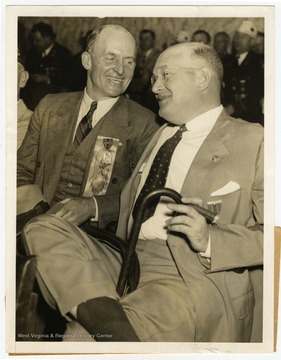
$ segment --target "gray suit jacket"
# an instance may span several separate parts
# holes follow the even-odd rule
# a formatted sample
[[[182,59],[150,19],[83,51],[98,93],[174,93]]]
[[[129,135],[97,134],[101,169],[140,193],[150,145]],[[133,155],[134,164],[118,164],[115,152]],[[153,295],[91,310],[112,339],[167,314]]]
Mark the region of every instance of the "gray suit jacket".
[[[25,138],[21,147],[18,152],[17,173],[17,186],[29,184],[38,184],[46,200],[50,204],[53,199],[60,177],[62,167],[67,147],[72,136],[77,119],[83,92],[47,95],[39,104],[34,112]],[[99,122],[93,130],[95,133],[94,142],[98,135],[110,137],[119,138],[122,146],[118,149],[110,182],[106,195],[97,197],[99,209],[99,226],[103,227],[107,222],[116,220],[118,216],[119,204],[119,197],[122,187],[131,174],[148,142],[159,126],[156,120],[156,115],[147,109],[121,96],[112,108]]]
[[[210,201],[221,201],[219,225],[210,226],[211,248],[211,263],[191,248],[187,238],[183,236],[170,234],[168,238],[168,244],[177,266],[194,302],[194,307],[197,314],[196,330],[196,341],[242,341],[246,338],[253,341],[261,341],[262,333],[262,272],[261,267],[263,263],[263,130],[260,125],[248,123],[238,119],[231,118],[223,111],[212,130],[203,143],[196,156],[187,174],[180,195],[201,197],[205,208]],[[123,238],[127,238],[127,225],[128,217],[132,209],[133,201],[141,174],[139,172],[141,166],[146,160],[160,135],[161,129],[152,139],[128,183],[122,191],[119,224],[117,234]],[[237,190],[216,196],[210,196],[214,192],[223,188],[231,181],[240,185]],[[254,327],[251,335],[254,305],[255,306]]]

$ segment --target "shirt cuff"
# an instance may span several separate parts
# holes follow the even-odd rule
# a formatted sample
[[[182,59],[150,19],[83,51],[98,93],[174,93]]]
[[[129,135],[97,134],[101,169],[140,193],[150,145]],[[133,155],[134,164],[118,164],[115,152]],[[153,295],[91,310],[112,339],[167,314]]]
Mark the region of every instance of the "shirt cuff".
[[[208,243],[207,247],[205,251],[206,252],[200,252],[200,254],[202,257],[211,258],[211,242],[210,235],[209,233]]]
[[[94,199],[96,210],[95,217],[90,218],[90,222],[97,223],[99,218],[98,204],[95,198],[96,197],[92,197],[93,201]]]

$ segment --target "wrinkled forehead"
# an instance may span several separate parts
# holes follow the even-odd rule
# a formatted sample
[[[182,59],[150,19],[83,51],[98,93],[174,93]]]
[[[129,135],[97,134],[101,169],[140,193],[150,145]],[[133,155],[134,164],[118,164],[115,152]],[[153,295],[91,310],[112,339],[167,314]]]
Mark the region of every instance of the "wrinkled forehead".
[[[102,53],[111,52],[121,52],[127,56],[135,56],[136,50],[136,43],[134,38],[129,32],[124,29],[116,28],[106,28],[100,33],[96,41],[95,45],[93,49],[93,54],[98,56]]]
[[[126,29],[110,27],[108,28],[103,29],[99,36],[97,41],[100,45],[102,44],[103,45],[110,40],[115,41],[118,43],[121,41],[127,42],[130,46],[136,44],[135,40],[131,33],[126,30]]]
[[[193,67],[196,63],[196,62],[191,56],[191,48],[177,45],[167,49],[158,57],[154,70],[157,72],[157,69],[165,67]]]

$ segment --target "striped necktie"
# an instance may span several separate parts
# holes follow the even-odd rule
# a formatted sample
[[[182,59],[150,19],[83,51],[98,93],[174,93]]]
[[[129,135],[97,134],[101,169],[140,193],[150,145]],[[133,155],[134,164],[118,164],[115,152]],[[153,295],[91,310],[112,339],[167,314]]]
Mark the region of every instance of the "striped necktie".
[[[166,183],[167,177],[172,156],[175,149],[182,137],[183,132],[187,131],[186,126],[182,125],[178,131],[170,138],[165,141],[159,149],[154,159],[148,174],[147,178],[139,195],[134,206],[133,213],[133,218],[135,219],[137,215],[140,205],[143,199],[146,195],[152,191],[157,189],[164,188]],[[158,199],[152,200],[146,210],[144,215],[143,222],[145,222],[149,218],[154,215],[154,213],[159,201],[159,197]]]
[[[73,145],[76,150],[79,146],[87,136],[92,129],[92,118],[93,114],[97,107],[97,102],[92,102],[91,106],[87,114],[83,117],[78,126],[76,132],[73,142]]]

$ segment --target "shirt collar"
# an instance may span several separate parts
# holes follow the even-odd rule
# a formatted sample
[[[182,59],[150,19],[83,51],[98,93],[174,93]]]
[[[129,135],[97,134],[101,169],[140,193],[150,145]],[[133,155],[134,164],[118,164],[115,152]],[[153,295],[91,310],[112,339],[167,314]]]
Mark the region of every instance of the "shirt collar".
[[[48,48],[43,51],[43,53],[42,53],[44,57],[48,55],[52,49],[54,45],[54,44],[55,43],[51,44]]]
[[[238,57],[238,63],[239,65],[244,61],[248,54],[248,52],[244,52],[246,53],[239,54]]]
[[[152,53],[153,49],[153,48],[150,49],[145,52],[146,59],[147,57],[148,59],[148,56]]]
[[[97,108],[95,112],[97,118],[100,118],[108,112],[113,106],[117,101],[120,98],[118,97],[112,97],[114,98],[109,98],[101,100],[97,102]],[[91,105],[91,104],[94,100],[90,98],[91,97],[87,94],[86,87],[84,90],[84,93],[82,101],[82,106],[86,109],[86,113],[87,113]]]
[[[188,131],[195,132],[206,131],[211,129],[214,125],[217,119],[221,113],[223,109],[222,105],[219,106],[200,115],[185,124]]]

